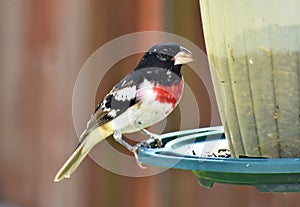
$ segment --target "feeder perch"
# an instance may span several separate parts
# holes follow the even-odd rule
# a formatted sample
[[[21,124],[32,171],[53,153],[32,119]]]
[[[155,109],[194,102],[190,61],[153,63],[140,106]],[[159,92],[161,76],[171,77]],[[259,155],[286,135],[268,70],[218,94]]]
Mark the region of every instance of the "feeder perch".
[[[197,177],[200,185],[208,188],[212,187],[214,183],[218,183],[255,186],[261,192],[300,192],[300,158],[256,158],[252,157],[240,158],[234,158],[230,157],[230,153],[223,129],[223,127],[212,127],[210,128],[204,128],[167,133],[162,135],[163,148],[148,148],[144,147],[140,148],[138,155],[141,162],[151,165],[168,168],[174,168],[187,170],[191,170]],[[154,146],[154,142],[149,142],[149,146]]]

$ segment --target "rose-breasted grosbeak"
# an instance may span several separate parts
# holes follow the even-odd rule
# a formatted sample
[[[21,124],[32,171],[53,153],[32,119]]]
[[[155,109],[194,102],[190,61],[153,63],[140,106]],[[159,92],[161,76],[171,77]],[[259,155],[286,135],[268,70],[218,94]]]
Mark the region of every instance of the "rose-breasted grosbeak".
[[[146,52],[135,69],[122,80],[106,95],[104,99],[98,106],[88,122],[86,130],[82,133],[79,144],[73,153],[56,175],[54,181],[57,182],[65,178],[69,178],[71,174],[95,145],[112,134],[116,141],[117,141],[131,151],[137,159],[137,150],[140,145],[132,146],[122,139],[122,134],[142,131],[151,138],[155,138],[160,146],[159,135],[153,134],[144,129],[162,120],[170,114],[179,102],[182,95],[184,84],[181,72],[182,65],[193,61],[192,54],[185,48],[175,43],[165,43],[155,45]]]

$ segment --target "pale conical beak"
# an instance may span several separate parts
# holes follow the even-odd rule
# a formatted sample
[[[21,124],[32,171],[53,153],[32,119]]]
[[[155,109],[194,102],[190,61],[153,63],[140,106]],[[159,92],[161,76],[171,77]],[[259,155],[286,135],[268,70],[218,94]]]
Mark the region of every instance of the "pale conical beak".
[[[191,52],[185,48],[180,46],[180,51],[175,55],[173,59],[175,60],[174,65],[179,65],[186,64],[192,62],[193,62],[193,56]]]

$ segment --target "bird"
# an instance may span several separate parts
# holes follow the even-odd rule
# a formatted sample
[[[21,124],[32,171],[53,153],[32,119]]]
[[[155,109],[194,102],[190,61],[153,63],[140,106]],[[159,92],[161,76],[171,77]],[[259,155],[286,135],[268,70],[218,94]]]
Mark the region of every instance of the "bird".
[[[135,157],[139,166],[143,167],[139,161],[137,153],[139,148],[144,142],[139,143],[133,146],[128,143],[122,138],[123,134],[140,131],[148,136],[148,139],[154,139],[157,143],[158,148],[162,146],[161,141],[158,134],[152,133],[144,129],[161,121],[169,115],[179,103],[182,96],[184,85],[184,81],[181,71],[182,65],[189,63],[193,61],[193,55],[189,50],[178,44],[173,42],[160,43],[153,46],[144,54],[140,61],[134,69],[118,83],[116,84],[100,103],[92,114],[86,128],[80,136],[79,143],[71,155],[60,169],[54,178],[54,182],[58,182],[65,178],[70,178],[71,175],[95,145],[105,139],[112,135],[115,140],[129,150]]]

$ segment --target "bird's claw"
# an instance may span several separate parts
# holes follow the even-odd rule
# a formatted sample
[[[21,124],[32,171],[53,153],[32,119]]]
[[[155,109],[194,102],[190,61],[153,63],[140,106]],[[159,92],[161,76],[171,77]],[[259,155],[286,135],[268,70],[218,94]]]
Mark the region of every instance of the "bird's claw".
[[[142,144],[141,143],[137,144],[134,146],[131,145],[124,140],[122,139],[122,135],[119,131],[115,131],[113,135],[114,139],[122,145],[127,149],[132,152],[135,158],[137,164],[140,168],[144,169],[147,167],[144,167],[140,161],[138,159],[138,151],[140,146],[142,146]]]
[[[142,165],[142,162],[139,161],[138,156],[138,151],[141,146],[143,146],[143,143],[139,143],[137,144],[134,146],[133,146],[131,151],[133,154],[136,160],[137,165],[141,168],[144,169],[148,168]]]
[[[155,147],[160,148],[164,145],[163,144],[159,136],[155,138],[154,137],[155,143]]]
[[[153,133],[150,132],[144,129],[141,131],[149,138],[145,141],[143,142],[146,143],[149,145],[150,144],[146,141],[148,140],[152,140],[150,141],[154,140],[155,142],[154,147],[161,148],[163,145],[161,138],[160,140],[160,135]]]

